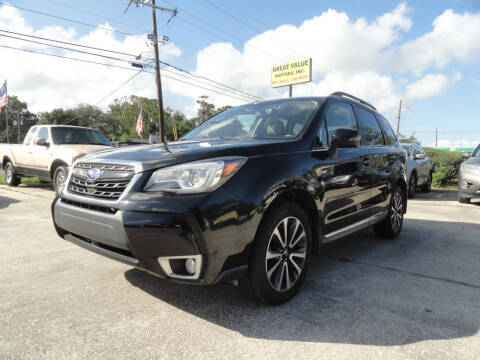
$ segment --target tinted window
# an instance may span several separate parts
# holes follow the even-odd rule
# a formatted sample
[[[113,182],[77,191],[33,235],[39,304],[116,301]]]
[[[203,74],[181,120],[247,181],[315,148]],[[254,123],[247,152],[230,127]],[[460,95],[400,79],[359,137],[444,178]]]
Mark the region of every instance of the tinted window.
[[[328,138],[331,139],[334,131],[338,129],[358,129],[357,122],[353,110],[352,106],[346,103],[340,102],[336,102],[329,107],[325,115],[327,126],[328,134]]]
[[[321,100],[314,100],[294,99],[292,100],[283,100],[244,105],[228,109],[214,116],[197,127],[182,138],[185,140],[199,140],[221,138],[250,139],[285,139],[294,138],[300,135],[306,125],[318,109],[322,102]]]
[[[474,151],[471,156],[474,157],[480,157],[480,144]]]
[[[45,127],[41,127],[39,131],[38,130],[37,140],[42,139],[48,141],[49,139],[48,129]]]
[[[55,144],[81,144],[104,145],[111,146],[110,142],[104,135],[97,131],[92,129],[79,128],[71,127],[52,127],[52,133],[53,139]]]
[[[378,114],[376,114],[377,119],[379,122],[384,132],[385,140],[387,145],[393,145],[397,140],[394,132],[388,121],[382,116]]]
[[[362,144],[367,145],[383,145],[385,144],[382,132],[380,127],[375,117],[371,112],[358,107],[356,107],[362,136]]]

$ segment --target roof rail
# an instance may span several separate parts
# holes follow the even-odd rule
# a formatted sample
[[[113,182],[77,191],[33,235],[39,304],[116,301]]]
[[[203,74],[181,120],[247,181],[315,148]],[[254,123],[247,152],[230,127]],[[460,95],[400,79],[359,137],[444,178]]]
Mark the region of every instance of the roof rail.
[[[359,102],[362,104],[367,106],[371,108],[376,111],[378,110],[374,107],[374,106],[367,102],[359,98],[347,93],[338,91],[340,92],[335,92],[329,95],[332,96],[341,96],[350,98]]]

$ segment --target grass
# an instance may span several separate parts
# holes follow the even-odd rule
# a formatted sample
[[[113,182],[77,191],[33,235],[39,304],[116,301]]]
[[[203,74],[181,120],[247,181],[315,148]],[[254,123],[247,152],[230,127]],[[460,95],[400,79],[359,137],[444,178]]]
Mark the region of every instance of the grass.
[[[42,181],[42,180],[36,177],[31,177],[33,178],[22,178],[21,181],[22,184],[34,184],[41,183]],[[4,185],[6,184],[5,182],[4,175],[2,174],[0,174],[0,185]]]

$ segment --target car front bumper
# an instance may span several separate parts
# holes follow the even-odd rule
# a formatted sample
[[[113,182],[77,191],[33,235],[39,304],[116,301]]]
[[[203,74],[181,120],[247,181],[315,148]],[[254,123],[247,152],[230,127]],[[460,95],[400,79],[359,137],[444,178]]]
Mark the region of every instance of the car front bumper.
[[[248,249],[254,238],[260,215],[240,201],[226,190],[219,189],[214,193],[207,196],[170,198],[144,193],[131,193],[116,204],[106,206],[94,204],[88,198],[81,201],[77,198],[73,199],[66,194],[55,199],[52,205],[52,214],[57,233],[63,238],[89,250],[138,268],[165,279],[192,284],[208,284],[241,278],[246,271],[248,263]],[[188,259],[195,259],[196,269],[194,273],[188,272],[185,264]]]
[[[480,179],[472,176],[467,176],[460,174],[458,182],[458,190],[460,195],[464,198],[472,199],[473,198],[480,198]]]

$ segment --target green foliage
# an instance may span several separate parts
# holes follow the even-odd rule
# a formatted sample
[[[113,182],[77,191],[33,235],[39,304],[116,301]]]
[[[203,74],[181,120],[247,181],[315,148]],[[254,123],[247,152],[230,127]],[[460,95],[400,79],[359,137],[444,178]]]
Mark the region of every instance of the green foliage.
[[[26,103],[21,101],[15,96],[8,96],[9,104],[7,108],[2,109],[0,116],[0,143],[4,143],[7,142],[6,120],[6,115],[8,115],[9,133],[9,142],[12,143],[22,142],[25,135],[29,128],[36,123],[38,119],[37,115],[30,112]]]
[[[433,163],[435,167],[435,171],[433,175],[433,186],[443,186],[456,183],[460,166],[463,160],[461,153],[431,148],[424,148],[425,152]]]
[[[416,137],[412,135],[409,137],[408,138],[401,134],[399,136],[399,141],[402,143],[406,143],[410,144],[415,142],[419,143],[419,142]]]

